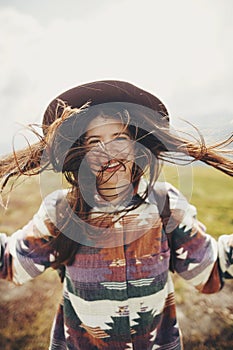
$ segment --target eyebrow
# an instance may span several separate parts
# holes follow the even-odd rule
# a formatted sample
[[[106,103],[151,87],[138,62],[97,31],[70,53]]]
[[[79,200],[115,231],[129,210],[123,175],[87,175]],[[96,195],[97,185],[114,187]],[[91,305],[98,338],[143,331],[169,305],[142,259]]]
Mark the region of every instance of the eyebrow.
[[[121,135],[125,135],[130,137],[130,134],[126,132],[118,132],[111,135],[115,137]],[[102,136],[98,135],[92,135],[88,137],[85,137],[85,141],[87,141],[91,139],[92,138],[99,138]]]

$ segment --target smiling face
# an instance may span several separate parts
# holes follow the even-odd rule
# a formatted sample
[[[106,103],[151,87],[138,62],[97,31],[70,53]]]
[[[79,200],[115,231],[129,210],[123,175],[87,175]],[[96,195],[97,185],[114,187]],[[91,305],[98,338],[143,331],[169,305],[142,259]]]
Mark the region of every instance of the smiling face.
[[[110,200],[123,193],[127,190],[131,184],[131,179],[132,169],[134,162],[134,148],[129,131],[125,125],[121,123],[121,121],[110,117],[102,116],[98,116],[90,122],[85,137],[85,144],[88,150],[87,157],[88,163],[92,171],[95,175],[97,179],[97,187],[99,192],[105,199]]]

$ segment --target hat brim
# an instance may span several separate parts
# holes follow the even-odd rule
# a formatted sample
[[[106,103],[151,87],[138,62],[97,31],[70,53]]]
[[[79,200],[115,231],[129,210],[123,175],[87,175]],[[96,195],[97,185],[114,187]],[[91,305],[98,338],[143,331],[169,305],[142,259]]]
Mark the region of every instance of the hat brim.
[[[51,101],[44,114],[43,123],[44,130],[58,118],[62,115],[62,109],[59,105],[59,100],[64,102],[72,108],[80,108],[89,102],[91,106],[111,102],[122,102],[133,103],[147,107],[161,114],[163,118],[167,115],[167,121],[169,120],[168,115],[168,111],[160,99],[148,92],[130,83],[122,81],[112,80],[106,80],[102,81],[98,81],[89,83],[75,87],[64,92]]]

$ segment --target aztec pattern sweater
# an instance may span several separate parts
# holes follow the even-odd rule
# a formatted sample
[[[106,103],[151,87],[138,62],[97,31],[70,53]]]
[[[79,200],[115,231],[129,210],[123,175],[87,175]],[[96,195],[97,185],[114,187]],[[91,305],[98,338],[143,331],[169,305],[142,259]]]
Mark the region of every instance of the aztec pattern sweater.
[[[72,265],[66,267],[63,298],[56,314],[52,328],[50,350],[166,350],[177,350],[182,348],[179,326],[177,321],[174,297],[174,289],[169,266],[172,258],[172,267],[176,272],[200,291],[206,293],[217,292],[222,286],[222,275],[233,276],[232,251],[227,245],[227,236],[221,236],[218,243],[206,233],[203,225],[197,222],[195,208],[187,203],[186,199],[172,186],[166,183],[157,183],[153,192],[143,204],[117,221],[111,231],[112,239],[116,239],[116,244],[100,247],[81,245]],[[34,217],[26,226],[9,237],[4,234],[0,234],[1,250],[1,258],[0,277],[10,279],[17,284],[22,284],[40,274],[51,265],[54,259],[53,251],[44,245],[47,240],[52,239],[46,222],[56,220],[56,205],[65,195],[64,191],[57,191],[47,197]],[[169,218],[164,218],[159,209],[161,198],[155,195],[161,190],[161,186],[169,201]],[[98,206],[92,209],[98,223]],[[168,231],[172,238],[168,242]]]

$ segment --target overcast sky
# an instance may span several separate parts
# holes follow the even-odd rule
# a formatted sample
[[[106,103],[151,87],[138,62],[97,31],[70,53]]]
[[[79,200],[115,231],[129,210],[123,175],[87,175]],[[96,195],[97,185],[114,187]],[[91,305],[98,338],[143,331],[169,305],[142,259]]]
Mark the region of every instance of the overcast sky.
[[[224,131],[228,136],[233,126],[233,20],[233,0],[227,0],[92,0],[0,0],[0,104],[1,126],[0,153],[7,153],[12,148],[12,137],[19,128],[19,124],[24,125],[33,122],[40,122],[44,111],[50,101],[60,93],[82,83],[104,79],[116,79],[128,81],[150,91],[162,99],[170,113],[173,124],[178,117],[186,118],[212,135]],[[16,148],[22,139],[18,136],[16,140]]]

